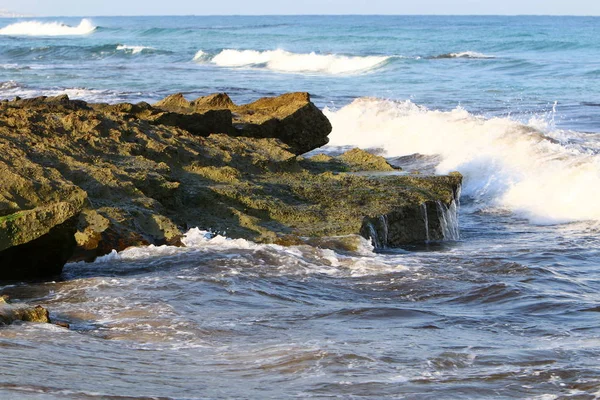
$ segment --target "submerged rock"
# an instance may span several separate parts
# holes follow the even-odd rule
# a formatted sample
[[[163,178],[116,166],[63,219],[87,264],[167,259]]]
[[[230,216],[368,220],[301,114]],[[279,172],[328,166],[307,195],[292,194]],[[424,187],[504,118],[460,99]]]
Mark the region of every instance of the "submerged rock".
[[[0,325],[5,325],[10,324],[16,321],[34,322],[41,323],[50,323],[49,313],[48,310],[40,306],[33,307],[21,304],[12,304],[7,301],[6,297],[0,296]]]
[[[324,171],[345,172],[375,172],[373,171],[384,172],[398,171],[402,169],[393,166],[383,157],[358,148],[354,148],[336,157],[325,154],[318,154],[311,157],[302,164],[310,168]]]
[[[161,244],[179,245],[182,234],[192,226],[258,242],[295,243],[330,243],[319,238],[362,234],[377,246],[395,246],[410,242],[441,239],[444,235],[443,221],[432,211],[422,214],[422,205],[440,204],[450,209],[462,180],[460,175],[444,177],[402,175],[379,156],[355,148],[338,157],[320,156],[305,159],[297,155],[326,143],[331,126],[305,93],[293,93],[275,98],[265,98],[244,106],[237,106],[223,93],[188,101],[181,95],[171,96],[153,106],[144,103],[108,105],[71,101],[65,96],[52,100],[45,98],[0,102],[0,174],[3,178],[0,182],[0,279],[38,278],[58,273],[67,259],[90,261],[113,250],[122,250],[130,246]],[[199,120],[208,110],[231,113],[230,131],[210,133],[219,126]],[[376,222],[383,218],[388,222],[384,225]]]

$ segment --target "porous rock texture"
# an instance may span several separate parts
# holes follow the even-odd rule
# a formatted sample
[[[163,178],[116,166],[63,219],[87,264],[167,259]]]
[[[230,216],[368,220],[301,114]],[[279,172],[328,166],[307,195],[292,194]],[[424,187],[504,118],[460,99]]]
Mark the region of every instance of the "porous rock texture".
[[[461,182],[462,176],[404,176],[381,157],[356,149],[336,157],[322,155],[306,158],[299,155],[326,144],[331,124],[305,93],[292,93],[239,106],[223,93],[188,101],[181,95],[173,95],[155,104],[90,104],[63,96],[0,101],[0,279],[25,279],[51,276],[58,273],[67,260],[92,260],[113,250],[119,251],[131,246],[154,244],[179,245],[183,233],[190,228],[197,227],[255,241],[285,244],[330,243],[322,238],[361,234],[369,239],[366,224],[382,215],[399,217],[393,222],[412,234],[390,239],[386,245],[395,246],[408,242],[425,240],[421,205],[428,202],[453,203]],[[433,221],[429,230],[432,240],[441,239]]]

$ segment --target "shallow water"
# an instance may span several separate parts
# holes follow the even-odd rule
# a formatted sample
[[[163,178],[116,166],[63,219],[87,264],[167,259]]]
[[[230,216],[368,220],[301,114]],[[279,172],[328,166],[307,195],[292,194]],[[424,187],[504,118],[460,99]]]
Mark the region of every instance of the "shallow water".
[[[564,227],[536,227],[508,215],[463,214],[461,242],[431,244],[416,251],[394,250],[372,253],[366,244],[363,254],[340,254],[308,247],[286,248],[212,239],[187,249],[167,248],[132,251],[95,264],[70,264],[65,268],[64,281],[6,287],[1,293],[49,307],[55,319],[71,323],[71,330],[47,325],[24,325],[2,328],[0,343],[3,349],[3,372],[0,378],[0,395],[48,398],[77,398],[113,396],[188,398],[240,397],[261,398],[301,397],[444,398],[484,397],[541,398],[545,395],[591,398],[600,395],[600,327],[598,323],[600,273],[596,265],[600,255],[599,229],[586,224]]]
[[[333,123],[331,146],[319,151],[337,152],[350,146],[373,148],[407,170],[445,173],[459,169],[465,176],[459,222],[461,240],[374,251],[366,240],[358,253],[341,253],[305,246],[287,248],[208,236],[194,229],[189,235],[189,247],[131,249],[88,264],[68,264],[59,282],[0,285],[0,294],[50,308],[54,320],[71,323],[71,330],[51,325],[23,324],[0,328],[0,398],[64,399],[111,398],[404,398],[408,399],[459,398],[591,399],[600,397],[600,210],[596,201],[600,192],[600,114],[598,94],[598,18],[494,17],[275,17],[177,18],[92,18],[93,33],[71,36],[40,36],[39,25],[20,27],[33,35],[2,35],[2,28],[17,21],[0,19],[0,97],[60,93],[95,101],[151,101],[181,89],[189,97],[225,89],[239,102],[291,90],[308,90]],[[64,32],[61,26],[45,26],[44,34]],[[77,28],[82,19],[60,19]]]

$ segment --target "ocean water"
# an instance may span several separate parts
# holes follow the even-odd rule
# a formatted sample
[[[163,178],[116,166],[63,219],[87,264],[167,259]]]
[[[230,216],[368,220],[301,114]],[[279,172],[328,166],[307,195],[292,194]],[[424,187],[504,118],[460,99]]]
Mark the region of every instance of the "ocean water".
[[[55,319],[71,323],[71,329],[42,325],[21,325],[0,328],[0,398],[69,399],[110,398],[402,398],[411,399],[444,398],[595,399],[600,395],[600,18],[566,17],[468,17],[299,16],[293,17],[148,17],[0,19],[0,98],[63,94],[90,101],[154,101],[178,91],[190,98],[224,90],[238,103],[291,91],[308,91],[333,123],[330,145],[316,151],[334,153],[355,146],[375,150],[403,168],[434,174],[458,170],[465,176],[459,218],[460,240],[394,249],[375,249],[367,239],[357,253],[343,253],[306,246],[284,247],[259,244],[193,229],[186,236],[188,248],[156,247],[133,249],[104,257],[92,264],[68,264],[60,281],[35,283],[0,283],[0,292],[18,300],[47,306]]]

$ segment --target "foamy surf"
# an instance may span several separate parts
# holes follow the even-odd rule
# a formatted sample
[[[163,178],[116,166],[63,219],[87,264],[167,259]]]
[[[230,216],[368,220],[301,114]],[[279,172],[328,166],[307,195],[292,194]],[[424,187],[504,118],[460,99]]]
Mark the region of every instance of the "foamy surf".
[[[59,22],[52,22],[30,21],[20,22],[12,24],[0,29],[0,35],[25,36],[58,36],[81,35],[85,35],[93,32],[97,27],[93,25],[92,21],[88,19],[82,19],[78,26],[72,26]]]
[[[154,48],[146,46],[140,46],[122,45],[118,45],[116,48],[117,51],[123,51],[127,53],[134,54],[139,54],[145,51],[154,50]]]
[[[337,111],[325,109],[325,113],[333,124],[329,145],[384,149],[386,156],[393,157],[415,154],[440,155],[440,160],[435,172],[444,174],[458,169],[465,177],[463,193],[485,207],[496,207],[512,210],[536,223],[549,224],[591,220],[600,221],[600,203],[592,200],[600,197],[600,156],[592,144],[586,147],[584,134],[556,130],[534,118],[526,124],[506,118],[485,118],[476,116],[459,107],[451,111],[433,111],[408,101],[400,102],[368,98],[361,98]]]
[[[265,68],[276,72],[293,73],[311,73],[336,75],[364,73],[380,67],[389,60],[390,56],[349,56],[333,54],[301,53],[294,53],[279,49],[266,51],[225,49],[218,54],[211,57],[201,50],[194,57],[195,62],[208,62],[221,67],[246,67]]]
[[[229,260],[227,270],[230,275],[237,275],[251,268],[265,268],[275,275],[305,275],[322,274],[332,276],[351,276],[355,277],[376,275],[422,268],[421,262],[403,254],[401,259],[377,254],[369,240],[359,237],[358,248],[351,254],[342,254],[330,249],[306,245],[292,246],[284,246],[272,244],[261,244],[240,238],[235,239],[196,228],[192,228],[184,236],[182,240],[184,247],[164,246],[153,246],[132,247],[119,252],[114,250],[109,254],[95,259],[94,264],[106,264],[143,262],[147,266],[152,265],[154,259],[159,264],[171,259],[178,260],[186,259],[193,260],[218,255]],[[86,266],[82,261],[71,265]]]

